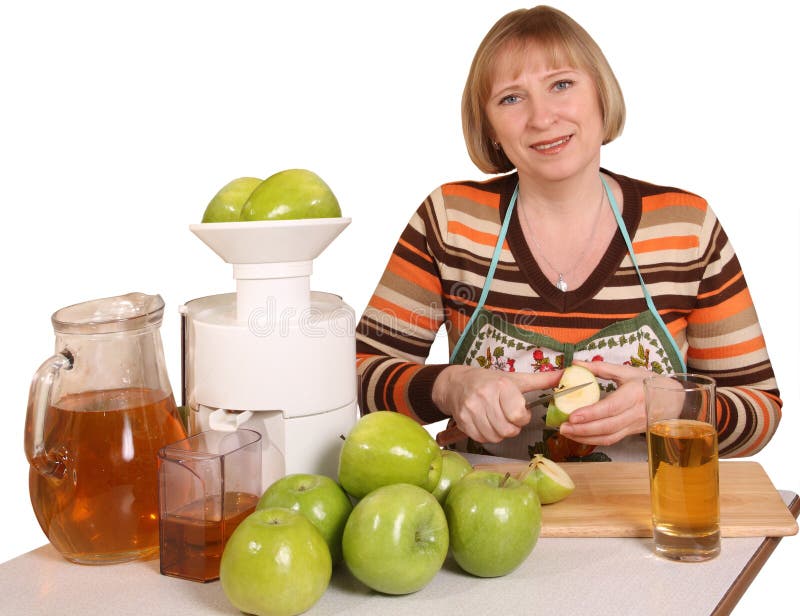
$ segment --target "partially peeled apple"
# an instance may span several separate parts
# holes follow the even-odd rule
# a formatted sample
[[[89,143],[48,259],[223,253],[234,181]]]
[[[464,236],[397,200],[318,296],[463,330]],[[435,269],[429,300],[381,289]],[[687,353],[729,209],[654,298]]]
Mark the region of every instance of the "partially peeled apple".
[[[519,479],[536,489],[541,504],[549,504],[557,502],[569,496],[575,490],[575,485],[568,473],[558,464],[540,454],[535,454],[531,460],[526,470],[520,474]]]
[[[566,368],[563,373],[558,385],[554,390],[555,397],[548,407],[545,422],[548,427],[557,428],[568,419],[570,414],[578,409],[600,401],[600,387],[594,374],[582,366],[573,365]],[[574,387],[586,383],[590,384],[573,392],[559,395],[558,391]]]

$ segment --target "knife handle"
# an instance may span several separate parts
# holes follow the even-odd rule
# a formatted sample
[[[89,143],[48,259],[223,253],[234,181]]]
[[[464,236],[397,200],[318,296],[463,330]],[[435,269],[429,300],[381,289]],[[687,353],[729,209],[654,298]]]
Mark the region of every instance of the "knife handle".
[[[446,447],[452,444],[466,439],[467,437],[455,423],[437,434],[436,439],[437,444],[441,447]]]

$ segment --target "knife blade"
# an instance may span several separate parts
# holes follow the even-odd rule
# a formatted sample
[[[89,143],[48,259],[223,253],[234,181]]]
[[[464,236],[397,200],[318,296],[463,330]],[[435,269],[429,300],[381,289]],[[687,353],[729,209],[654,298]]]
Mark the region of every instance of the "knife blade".
[[[537,406],[546,404],[563,394],[571,393],[591,384],[591,382],[587,382],[578,385],[562,389],[557,389],[535,390],[522,393],[526,403],[526,408],[530,409]],[[457,424],[453,424],[441,432],[436,435],[436,442],[441,447],[445,447],[459,441],[466,439],[467,437],[460,429]]]
[[[579,390],[591,384],[591,382],[586,382],[581,384],[561,389],[537,390],[522,393],[526,403],[526,408],[531,408],[538,405],[542,405],[548,403],[553,400],[558,396],[574,392]]]

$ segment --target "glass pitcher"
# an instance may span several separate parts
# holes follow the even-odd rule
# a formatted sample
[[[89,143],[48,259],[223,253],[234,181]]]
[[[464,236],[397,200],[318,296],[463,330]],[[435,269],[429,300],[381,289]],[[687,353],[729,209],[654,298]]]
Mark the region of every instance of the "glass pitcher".
[[[30,464],[29,485],[32,505],[40,526],[54,547],[68,560],[84,564],[108,564],[144,558],[157,553],[159,545],[158,496],[158,452],[161,447],[187,437],[175,404],[166,370],[159,330],[165,305],[160,295],[131,294],[90,301],[60,309],[52,315],[56,354],[45,361],[34,375],[30,390],[25,432],[25,453]]]

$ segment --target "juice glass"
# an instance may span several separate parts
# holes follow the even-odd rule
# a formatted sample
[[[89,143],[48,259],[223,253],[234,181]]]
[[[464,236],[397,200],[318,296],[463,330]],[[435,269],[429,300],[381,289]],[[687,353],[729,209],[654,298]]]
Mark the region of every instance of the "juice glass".
[[[645,380],[644,385],[647,420],[647,439],[653,530],[656,553],[667,558],[680,561],[702,561],[715,557],[720,551],[720,528],[718,442],[715,417],[715,381],[709,377],[693,374],[675,374],[670,376],[656,376]]]
[[[202,582],[209,582],[219,578],[219,565],[226,542],[241,521],[254,511],[261,493],[261,435],[254,430],[239,429],[232,431],[205,431],[162,448],[159,453],[160,570],[162,574]]]

